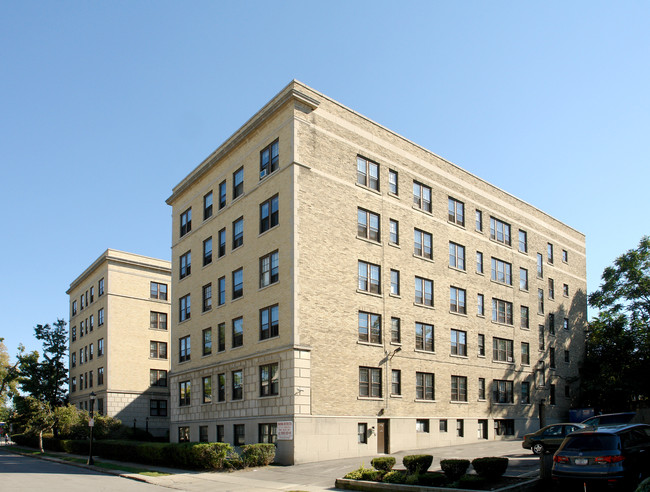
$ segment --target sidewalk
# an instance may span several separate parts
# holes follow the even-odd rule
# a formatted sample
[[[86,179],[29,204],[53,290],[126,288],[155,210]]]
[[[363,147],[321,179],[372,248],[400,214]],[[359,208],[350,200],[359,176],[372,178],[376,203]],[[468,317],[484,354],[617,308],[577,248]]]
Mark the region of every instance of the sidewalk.
[[[260,468],[252,468],[230,472],[210,472],[192,471],[121,462],[96,457],[95,462],[107,463],[127,467],[144,469],[172,474],[159,477],[154,477],[124,472],[63,461],[59,458],[41,457],[75,466],[91,468],[96,471],[118,475],[128,478],[173,489],[199,492],[208,488],[223,491],[243,492],[256,491],[304,491],[313,492],[327,490],[339,490],[334,487],[335,480],[362,465],[369,467],[372,457],[349,458],[288,466],[271,466]],[[463,458],[470,459],[489,456],[506,456],[510,459],[507,475],[516,476],[536,476],[539,470],[539,458],[521,447],[521,440],[489,441],[464,445],[440,447],[421,450],[402,451],[391,455],[396,458],[396,468],[401,468],[402,457],[409,454],[430,454],[435,457],[430,470],[440,470],[440,459],[453,458]],[[83,459],[88,457],[71,455],[47,451],[54,456],[71,456]],[[0,448],[0,452],[8,452],[9,448]]]

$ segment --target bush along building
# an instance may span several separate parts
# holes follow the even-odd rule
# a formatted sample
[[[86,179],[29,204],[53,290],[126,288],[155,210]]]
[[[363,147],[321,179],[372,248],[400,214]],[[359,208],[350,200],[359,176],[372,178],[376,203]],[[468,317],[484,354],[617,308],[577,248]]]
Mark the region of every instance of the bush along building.
[[[583,353],[586,318],[585,236],[537,209],[297,81],[290,83],[174,188],[167,202],[173,209],[172,267],[171,438],[175,441],[225,441],[235,445],[274,441],[277,445],[276,461],[294,463],[520,436],[544,423],[567,418]]]
[[[170,338],[168,323],[170,312],[170,262],[108,249],[80,275],[71,284],[67,293],[70,297],[70,327],[69,346],[70,402],[82,410],[90,410],[90,395],[94,392],[96,396],[94,411],[120,419],[124,425],[148,431],[156,436],[167,437],[169,430],[169,389],[167,381],[170,364],[168,353]]]

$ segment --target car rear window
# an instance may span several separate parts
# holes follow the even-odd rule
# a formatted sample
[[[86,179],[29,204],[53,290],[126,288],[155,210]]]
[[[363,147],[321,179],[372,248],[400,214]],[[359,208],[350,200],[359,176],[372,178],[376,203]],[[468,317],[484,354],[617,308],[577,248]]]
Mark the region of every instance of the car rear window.
[[[579,450],[583,451],[588,450],[605,450],[620,449],[619,440],[617,436],[601,434],[585,434],[576,436],[569,437],[563,449],[573,451]]]

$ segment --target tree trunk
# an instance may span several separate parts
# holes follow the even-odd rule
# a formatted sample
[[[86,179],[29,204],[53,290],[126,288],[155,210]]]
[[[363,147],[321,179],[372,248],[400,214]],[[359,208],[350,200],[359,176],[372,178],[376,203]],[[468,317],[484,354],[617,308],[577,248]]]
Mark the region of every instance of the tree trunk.
[[[39,431],[39,444],[40,452],[43,453],[44,453],[43,440],[43,430]]]

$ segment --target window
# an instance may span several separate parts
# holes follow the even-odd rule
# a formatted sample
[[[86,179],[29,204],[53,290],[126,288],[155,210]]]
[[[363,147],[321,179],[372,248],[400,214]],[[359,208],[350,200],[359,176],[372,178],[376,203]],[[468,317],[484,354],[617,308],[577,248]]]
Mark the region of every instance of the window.
[[[484,316],[484,295],[479,293],[478,295],[477,293],[477,315],[482,316]]]
[[[202,311],[204,312],[209,311],[212,307],[212,288],[211,284],[204,285],[202,289]]]
[[[569,288],[568,284],[563,284],[563,295],[566,297],[570,296],[569,295]]]
[[[154,282],[150,282],[150,296],[152,299],[167,300],[167,284],[165,284]]]
[[[150,400],[150,416],[159,417],[167,417],[167,400]],[[188,437],[187,438],[189,441],[189,428],[187,428]]]
[[[205,266],[211,263],[212,261],[212,237],[210,237],[203,241],[203,266]]]
[[[485,356],[485,335],[483,334],[478,334],[478,354],[481,358]]]
[[[243,245],[244,220],[242,216],[233,222],[233,243],[232,248],[233,250]]]
[[[190,360],[191,356],[191,350],[190,337],[189,335],[179,338],[179,362],[184,362]]]
[[[490,220],[490,237],[491,239],[509,246],[511,245],[510,225],[498,219],[491,217]]]
[[[264,202],[260,206],[260,234],[278,225],[279,221],[279,199],[277,194],[275,196]]]
[[[243,374],[242,370],[232,371],[232,400],[239,400],[243,399]]]
[[[208,426],[199,426],[199,442],[208,442]]]
[[[416,229],[414,229],[414,255],[420,257],[428,259],[433,259],[432,250],[432,234]]]
[[[226,347],[226,324],[224,323],[219,323],[218,328],[217,326],[218,334],[218,352],[222,352],[225,351]]]
[[[380,279],[380,266],[362,261],[358,261],[358,290],[377,294],[381,294]]]
[[[361,444],[366,444],[367,442],[367,438],[368,432],[367,423],[358,423],[358,443]]]
[[[364,397],[381,398],[382,394],[382,383],[381,368],[359,367],[359,396]]]
[[[225,373],[221,373],[217,375],[218,385],[218,391],[217,398],[219,402],[221,402],[225,401],[226,385],[226,377]]]
[[[482,211],[477,209],[476,211],[475,218],[475,225],[476,231],[481,232],[483,231],[483,216]]]
[[[553,262],[554,257],[553,250],[553,244],[549,243],[547,243],[547,259],[550,264],[554,263]]]
[[[543,278],[543,258],[541,254],[537,252],[537,277],[539,278]]]
[[[400,244],[399,243],[399,225],[398,221],[391,219],[389,221],[389,243],[396,245]]]
[[[243,166],[233,173],[233,200],[234,200],[243,194],[244,190],[244,182],[243,184],[244,177],[244,173]]]
[[[566,263],[568,263],[568,254],[567,250],[562,249],[562,261]]]
[[[570,363],[570,351],[568,350],[564,350],[564,362],[568,364]]]
[[[278,376],[279,378],[278,363],[273,363],[260,366],[260,397],[271,396],[279,395],[279,383]]]
[[[526,306],[521,305],[523,306],[520,306],[521,328],[528,329],[529,327],[529,308]]]
[[[492,301],[492,321],[495,322],[504,324],[513,325],[512,310],[512,303],[510,302],[493,298]]]
[[[400,318],[392,317],[391,320],[391,343],[401,343],[401,322]]]
[[[390,193],[395,195],[399,195],[398,190],[399,192],[398,185],[398,174],[397,172],[393,170],[389,170],[388,175],[389,194]]]
[[[205,195],[204,194],[203,203],[203,220],[205,220],[211,217],[213,213],[213,194],[214,193],[210,192]]]
[[[89,327],[91,332],[93,331],[94,325],[94,316],[91,314],[89,317],[89,322],[90,320]]]
[[[544,352],[545,348],[545,340],[544,325],[538,325],[538,329],[539,335],[538,340],[539,338],[539,350]]]
[[[433,281],[419,277],[415,277],[415,303],[418,304],[428,306],[433,306]]]
[[[379,190],[379,165],[362,157],[358,156],[357,159],[357,183],[361,185],[375,190]]]
[[[76,335],[76,327],[72,327],[71,330],[71,339],[73,342],[76,341],[77,336]]]
[[[225,276],[223,276],[218,279],[218,305],[220,306],[224,304],[225,304],[226,298],[226,281]]]
[[[191,307],[190,294],[187,294],[179,299],[179,321],[181,322],[186,320],[191,317]]]
[[[390,295],[400,296],[400,271],[390,269]]]
[[[99,367],[97,371],[97,385],[103,385],[104,383],[104,369],[103,367]]]
[[[449,265],[454,268],[465,270],[465,247],[456,243],[450,242],[449,245]]]
[[[526,291],[528,290],[528,270],[524,268],[520,268],[520,289]]]
[[[211,376],[206,376],[202,378],[202,403],[212,403],[212,380]],[[206,429],[207,431],[207,426]]]
[[[512,285],[512,267],[510,263],[501,260],[493,257],[491,259],[491,279],[496,282],[508,285]]]
[[[543,289],[538,289],[538,313],[543,315],[544,311],[544,293]]]
[[[554,298],[554,280],[550,278],[548,280],[548,293],[549,299],[553,300]]]
[[[467,402],[467,377],[461,376],[455,376],[451,375],[451,401],[462,402]]]
[[[89,371],[89,375],[88,379],[89,383],[88,385],[91,389],[93,386],[93,370]]]
[[[180,279],[184,278],[191,274],[191,251],[189,251],[179,257],[180,267]]]
[[[511,340],[494,337],[493,340],[493,361],[507,362],[511,363],[514,361],[513,354],[513,341]]]
[[[259,442],[262,443],[275,444],[277,440],[277,423],[264,423],[258,425]]]
[[[416,350],[420,350],[425,351],[434,352],[435,349],[434,344],[434,329],[433,325],[417,322],[415,324],[416,346],[415,345]]]
[[[529,343],[527,342],[521,342],[521,364],[524,365],[530,365],[530,352]]]
[[[76,352],[73,352],[71,355],[71,366],[72,368],[76,367]]]
[[[105,292],[104,287],[105,283],[103,278],[98,281],[98,296],[102,296],[104,293]]]
[[[451,354],[459,356],[467,356],[467,341],[466,339],[467,335],[465,331],[451,329]]]
[[[179,406],[189,406],[191,401],[191,381],[184,381],[179,383]]]
[[[368,343],[381,344],[381,316],[377,314],[360,311],[358,315],[358,337],[359,341]]]
[[[191,207],[183,212],[180,216],[180,238],[191,231]]]
[[[150,385],[152,386],[167,387],[167,370],[150,369]]]
[[[94,354],[94,347],[93,343],[90,343],[89,346],[89,360],[93,360]]]
[[[150,358],[159,359],[167,359],[167,343],[165,342],[154,341],[150,341]]]
[[[457,437],[463,437],[464,435],[464,420],[462,419],[457,419],[456,424],[457,422]]]
[[[210,355],[212,352],[212,328],[207,328],[202,331],[202,352],[203,356]]]
[[[368,239],[376,242],[380,242],[380,216],[372,212],[358,208],[358,221],[357,236],[363,238]]]
[[[549,367],[553,369],[556,368],[555,353],[555,349],[554,347],[550,347],[549,350]]]
[[[514,436],[514,419],[495,419],[494,423],[495,427],[495,435],[505,435]]]
[[[218,247],[218,257],[220,258],[226,255],[226,228],[222,228],[218,233],[219,246]]]
[[[486,398],[486,389],[485,378],[478,378],[478,400],[485,400]]]
[[[552,313],[551,312],[548,316],[549,332],[550,335],[555,335],[555,315]]]
[[[494,380],[494,403],[513,403],[513,381],[503,380]]]
[[[527,253],[528,249],[527,248],[527,232],[523,230],[519,230],[519,251],[523,253]]]
[[[416,372],[416,399],[421,400],[435,400],[434,381],[434,374],[432,373]]]
[[[413,186],[413,194],[414,206],[428,213],[432,212],[431,196],[432,198],[431,188],[418,182],[414,181]]]
[[[480,274],[484,274],[483,263],[483,253],[478,251],[476,253],[476,272]]]
[[[391,370],[391,395],[401,395],[401,371],[396,369]]]
[[[94,286],[91,286],[90,289],[90,301],[91,303],[94,302]]]
[[[98,341],[98,357],[104,355],[104,339],[102,338],[101,337]]]
[[[179,442],[189,442],[190,440],[190,427],[188,426],[181,426],[178,428],[179,438]]]
[[[450,311],[461,314],[466,314],[466,290],[451,286],[450,289]]]
[[[76,315],[77,313],[77,302],[76,300],[72,302],[72,316]]]
[[[448,200],[448,220],[451,222],[464,227],[465,224],[464,219],[464,203],[457,200],[453,198],[449,197]]]
[[[530,383],[524,380],[521,384],[521,404],[530,404]]]
[[[265,287],[271,284],[278,282],[279,277],[278,272],[279,255],[277,250],[260,258],[260,288]]]
[[[238,347],[243,345],[243,317],[239,317],[232,320],[232,348]]]
[[[536,370],[537,378],[537,385],[538,387],[542,387],[546,386],[545,370],[545,366],[543,361],[538,362],[537,372]]]
[[[430,423],[429,419],[416,419],[416,432],[421,433],[429,433],[430,431]]]
[[[569,320],[568,318],[564,318],[563,321],[563,329],[565,330],[569,330]]]
[[[272,143],[263,149],[260,153],[260,179],[264,178],[267,175],[272,173],[278,169],[279,161],[279,140],[277,140]]]
[[[219,210],[223,209],[226,205],[227,201],[227,184],[225,180],[219,184]]]
[[[243,268],[240,268],[232,272],[232,300],[239,298],[243,296]]]
[[[245,424],[234,424],[233,427],[234,438],[234,442],[233,444],[237,446],[241,446],[245,444]]]
[[[442,433],[446,433],[448,430],[448,423],[447,419],[440,419],[439,424],[439,431]]]
[[[279,332],[279,309],[278,304],[261,309],[260,310],[260,340],[263,340],[278,336]]]

